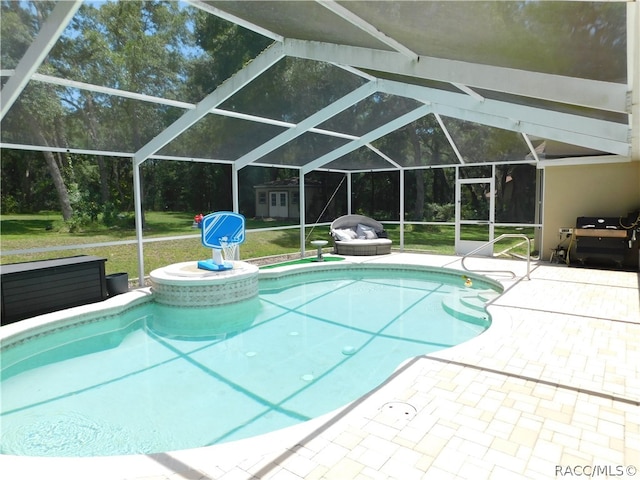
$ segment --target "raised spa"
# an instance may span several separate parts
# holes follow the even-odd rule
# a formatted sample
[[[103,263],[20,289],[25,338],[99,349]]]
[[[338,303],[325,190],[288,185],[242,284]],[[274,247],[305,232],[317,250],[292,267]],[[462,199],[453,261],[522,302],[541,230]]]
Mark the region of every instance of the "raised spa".
[[[483,305],[501,289],[495,283],[475,276],[471,278],[453,270],[416,268],[397,265],[316,265],[312,267],[260,272],[258,296],[215,307],[168,306],[152,299],[132,307],[124,307],[115,315],[81,315],[5,339],[2,348],[2,454],[31,456],[95,456],[149,453],[206,446],[261,434],[314,418],[356,400],[386,380],[405,359],[457,345],[482,333],[491,323]]]

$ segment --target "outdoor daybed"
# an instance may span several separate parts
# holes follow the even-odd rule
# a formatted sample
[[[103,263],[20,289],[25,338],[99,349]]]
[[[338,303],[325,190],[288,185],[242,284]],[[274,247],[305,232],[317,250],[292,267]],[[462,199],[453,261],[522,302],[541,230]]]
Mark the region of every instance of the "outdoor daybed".
[[[330,233],[334,240],[334,251],[337,254],[348,255],[373,255],[390,254],[391,250],[392,241],[388,239],[381,223],[366,216],[353,214],[342,216],[334,220],[330,227]]]

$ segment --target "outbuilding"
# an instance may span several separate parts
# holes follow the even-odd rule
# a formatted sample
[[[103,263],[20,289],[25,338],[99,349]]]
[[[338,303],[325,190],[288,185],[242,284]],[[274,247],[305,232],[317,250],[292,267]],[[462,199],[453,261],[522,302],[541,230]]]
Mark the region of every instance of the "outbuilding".
[[[255,207],[256,217],[263,218],[294,219],[300,219],[300,196],[299,177],[291,177],[291,178],[275,180],[254,186],[255,194]],[[305,183],[305,205],[307,205],[307,212],[310,206],[312,211],[318,203],[322,187],[321,182],[306,178]]]

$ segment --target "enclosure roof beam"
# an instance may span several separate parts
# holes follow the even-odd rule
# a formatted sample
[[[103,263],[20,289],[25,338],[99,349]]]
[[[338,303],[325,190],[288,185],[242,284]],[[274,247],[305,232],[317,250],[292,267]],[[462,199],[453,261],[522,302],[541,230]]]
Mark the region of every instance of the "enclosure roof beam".
[[[531,156],[534,158],[536,162],[539,162],[540,160],[538,153],[533,145],[532,141],[526,133],[521,133],[521,134],[529,149],[531,153]]]
[[[344,7],[333,0],[316,0],[316,2],[329,10],[348,22],[390,47],[394,50],[413,60],[417,60],[419,56],[414,52],[398,41],[388,36],[373,25],[366,21],[362,18]]]
[[[196,105],[192,103],[174,100],[107,87],[71,80],[61,78],[43,74],[36,73],[32,76],[32,80],[55,85],[87,91],[115,96],[185,109],[195,109]],[[234,118],[288,128],[296,127],[294,123],[238,112],[216,108],[212,108],[209,113]],[[356,138],[352,135],[323,129],[311,128],[309,131],[329,136],[351,139]],[[4,71],[4,76],[9,76],[13,75],[14,71]]]
[[[269,30],[229,13],[219,9],[201,0],[184,0],[188,3],[197,8],[233,23],[279,42],[283,41],[284,37]]]
[[[83,155],[97,155],[109,158],[111,157],[120,158],[133,158],[133,152],[98,150],[75,148],[47,146],[41,146],[18,144],[4,142],[0,142],[0,148],[30,151],[47,152],[53,152]],[[160,155],[156,154],[149,157],[151,159],[190,162],[224,164],[233,165],[233,160],[213,158],[195,157],[189,157],[170,155]]]
[[[131,99],[186,109],[191,109],[195,108],[195,104],[186,102],[168,99],[163,97],[159,97],[103,86],[73,80],[65,79],[45,74],[33,73],[32,80],[64,87],[69,88],[75,88],[80,90]]]
[[[376,82],[368,82],[300,122],[296,126],[285,131],[239,158],[236,162],[238,169],[242,168],[261,158],[271,152],[288,142],[294,139],[346,109],[374,93],[377,89]]]
[[[293,39],[284,39],[285,53],[289,56],[346,65],[353,67],[439,81],[474,88],[484,89],[550,101],[609,111],[628,113],[627,96],[627,85],[623,84],[543,73],[432,57],[420,56],[418,60],[411,60],[401,53],[359,47]]]
[[[0,97],[0,121],[4,117],[21,93],[33,75],[45,59],[75,14],[82,4],[81,0],[74,1],[61,1],[57,3],[54,9],[50,14],[38,34],[25,53],[15,69],[14,75],[10,78],[2,89]]]
[[[460,152],[448,129],[442,120],[441,116],[437,113],[433,113],[438,123],[451,147],[459,162],[464,165],[465,161]]]
[[[582,157],[573,157],[549,159],[541,159],[537,164],[537,168],[544,169],[548,167],[583,165],[586,163],[592,164],[611,164],[628,163],[632,161],[630,157],[611,155],[598,155],[600,156]]]
[[[470,88],[465,85],[458,83],[453,83],[454,86],[463,92],[474,98],[475,100],[479,101],[483,101],[486,99],[485,98]]]
[[[369,150],[370,150],[388,162],[393,168],[398,169],[402,169],[402,166],[399,164],[394,160],[383,152],[369,143],[365,145]]]
[[[365,134],[358,139],[350,142],[306,164],[303,168],[304,173],[308,173],[335,160],[396,130],[431,113],[432,109],[430,105],[423,105]]]
[[[135,153],[134,162],[137,166],[147,159],[205,116],[208,112],[222,103],[284,57],[282,47],[279,43],[274,43],[243,68],[227,80],[215,90],[198,103],[194,109],[186,112],[170,126]]]
[[[573,115],[566,115],[567,123],[565,128],[551,127],[524,120],[515,121],[511,118],[467,110],[451,106],[433,104],[434,111],[442,115],[506,130],[529,134],[539,137],[594,149],[625,156],[630,155],[630,146],[627,140],[618,140],[610,138],[598,137],[580,131],[569,122],[583,123],[588,125],[601,124],[604,129],[618,129],[628,133],[627,125],[586,118]]]
[[[404,96],[431,103],[435,112],[446,116],[508,130],[520,132],[605,151],[621,155],[629,155],[629,128],[627,124],[619,123],[549,110],[487,99],[481,102],[463,94],[386,80],[378,80],[379,90],[386,93]]]

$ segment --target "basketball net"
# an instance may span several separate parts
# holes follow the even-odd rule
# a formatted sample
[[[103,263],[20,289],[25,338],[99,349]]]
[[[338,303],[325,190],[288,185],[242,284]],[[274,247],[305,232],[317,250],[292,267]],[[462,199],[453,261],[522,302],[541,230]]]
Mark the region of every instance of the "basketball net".
[[[238,260],[238,247],[239,243],[237,239],[231,238],[223,237],[218,240],[222,248],[224,261],[228,262],[233,263],[233,261]]]

